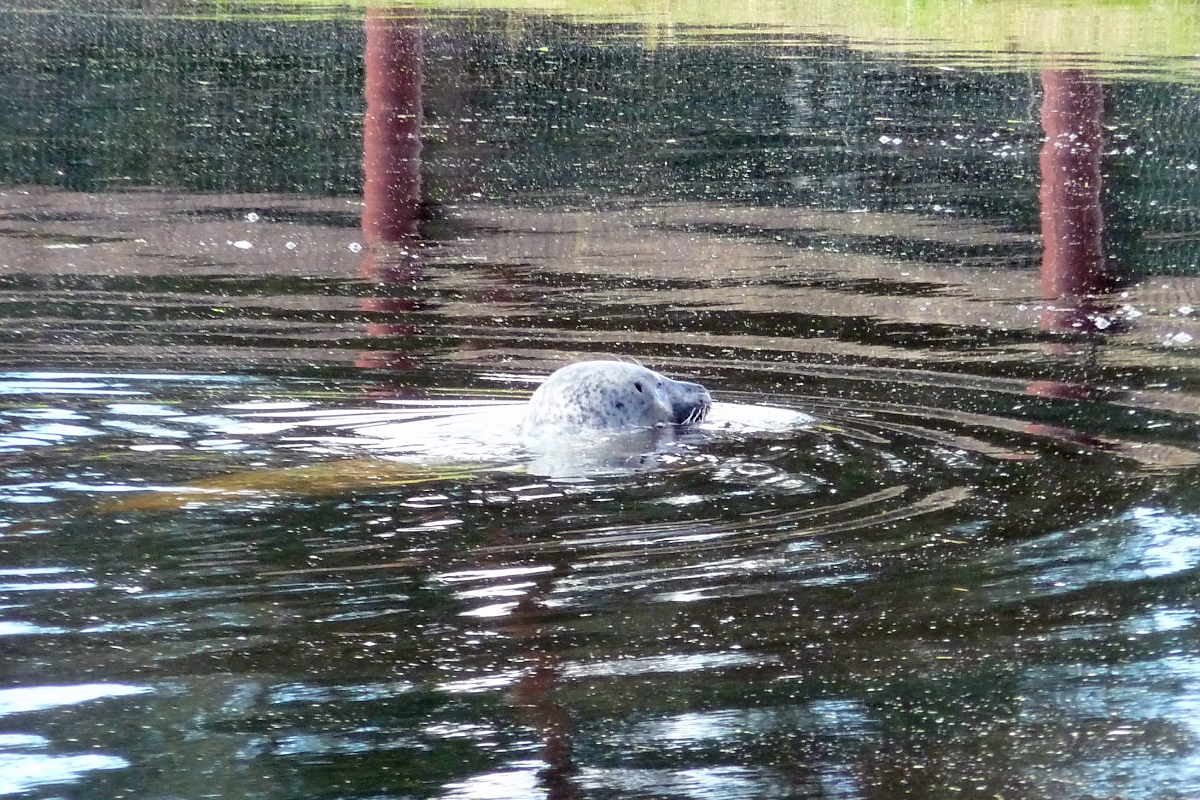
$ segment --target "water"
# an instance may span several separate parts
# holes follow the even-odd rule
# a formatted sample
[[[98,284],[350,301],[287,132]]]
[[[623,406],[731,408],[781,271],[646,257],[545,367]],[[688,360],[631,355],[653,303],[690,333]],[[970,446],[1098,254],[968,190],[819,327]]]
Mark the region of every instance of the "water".
[[[0,155],[0,480],[0,793],[35,797],[498,798],[1055,797],[1179,798],[1199,792],[1200,530],[1197,370],[1200,173],[1194,8],[907,7],[904,13],[848,1],[793,14],[786,8],[621,9],[570,16],[515,10],[385,12],[303,4],[2,9]],[[509,434],[520,405],[541,376],[574,359],[617,354],[710,387],[718,419],[595,469],[547,473]]]

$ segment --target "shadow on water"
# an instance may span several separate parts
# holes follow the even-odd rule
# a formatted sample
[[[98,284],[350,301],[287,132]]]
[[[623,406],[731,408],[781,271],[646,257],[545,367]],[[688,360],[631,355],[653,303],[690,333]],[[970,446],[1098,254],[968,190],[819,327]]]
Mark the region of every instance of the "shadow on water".
[[[0,119],[0,361],[0,596],[6,679],[0,690],[0,794],[292,797],[1177,797],[1197,792],[1197,468],[1195,91],[1192,85],[1085,59],[988,72],[938,50],[915,63],[826,37],[686,30],[652,47],[618,26],[502,12],[443,15],[373,11],[324,19],[97,16],[96,27],[65,25],[63,15],[6,13],[20,54],[0,81],[26,104]],[[599,469],[544,471],[510,434],[536,377],[571,359],[617,353],[711,388],[715,419],[648,442]]]

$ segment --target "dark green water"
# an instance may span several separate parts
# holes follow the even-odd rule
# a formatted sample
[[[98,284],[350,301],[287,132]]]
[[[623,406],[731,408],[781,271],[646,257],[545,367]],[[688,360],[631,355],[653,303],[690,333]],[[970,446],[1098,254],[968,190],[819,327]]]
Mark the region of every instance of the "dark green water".
[[[1195,87],[1175,81],[918,65],[835,41],[695,31],[649,48],[634,25],[598,25],[513,13],[292,20],[6,9],[0,15],[0,595],[0,793],[51,798],[782,798],[786,797],[1177,798],[1199,793],[1200,384],[1195,337],[1200,337],[1200,110]],[[354,432],[411,404],[520,399],[556,365],[603,355],[630,356],[673,376],[701,381],[724,403],[766,402],[816,415],[813,428],[691,437],[644,469],[558,481],[523,472],[509,453],[446,452],[437,426],[414,422],[422,444],[384,469]],[[1047,143],[1047,118],[1073,130]]]

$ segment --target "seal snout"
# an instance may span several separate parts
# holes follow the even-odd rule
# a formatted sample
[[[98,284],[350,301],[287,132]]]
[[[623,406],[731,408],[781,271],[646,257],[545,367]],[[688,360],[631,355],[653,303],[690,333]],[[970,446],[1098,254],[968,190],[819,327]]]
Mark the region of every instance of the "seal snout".
[[[712,400],[708,391],[701,385],[694,383],[679,381],[669,381],[670,384],[674,384],[671,396],[674,423],[681,425],[695,424],[704,421],[712,407]]]

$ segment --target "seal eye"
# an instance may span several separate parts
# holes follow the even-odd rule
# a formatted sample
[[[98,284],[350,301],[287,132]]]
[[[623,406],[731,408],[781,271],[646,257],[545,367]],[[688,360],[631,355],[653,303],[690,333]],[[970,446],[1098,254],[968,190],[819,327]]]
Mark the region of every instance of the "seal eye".
[[[640,393],[644,391],[642,384],[639,382],[635,382],[634,385],[637,391]]]

